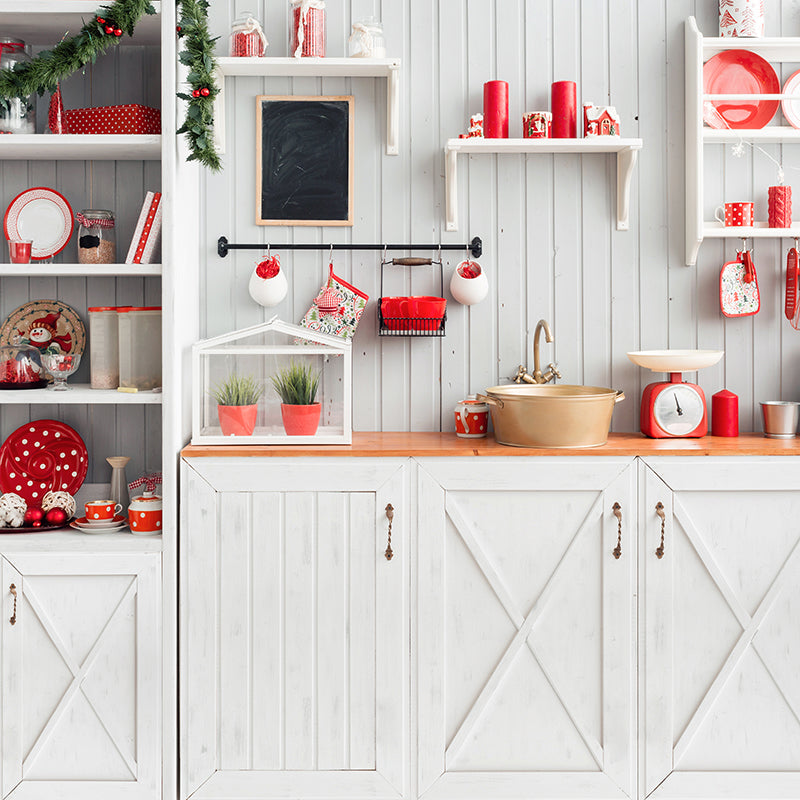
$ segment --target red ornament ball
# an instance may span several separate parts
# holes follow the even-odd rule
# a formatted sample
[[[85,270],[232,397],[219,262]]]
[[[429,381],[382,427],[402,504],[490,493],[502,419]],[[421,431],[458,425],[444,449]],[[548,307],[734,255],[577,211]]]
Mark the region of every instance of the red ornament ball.
[[[177,27],[176,25],[176,31],[178,34],[182,33],[182,28],[179,24]]]
[[[106,20],[104,18],[98,17],[97,16],[97,21],[100,25],[104,25],[106,24]]]
[[[203,97],[207,97],[210,95],[210,91],[207,87],[203,87],[200,91],[200,93]]]
[[[44,513],[41,508],[31,507],[25,511],[24,522],[29,525],[33,524],[35,526],[38,521],[39,525],[44,517]]]
[[[198,98],[200,95],[200,90],[196,89],[192,91],[192,95],[194,98]]]
[[[115,36],[118,37],[122,36],[123,32],[121,29],[118,28],[113,31]]]
[[[46,515],[46,522],[51,525],[63,525],[67,519],[67,513],[61,508],[56,507],[49,510]]]
[[[104,28],[105,33],[111,35],[109,34],[113,34],[114,30],[110,25],[106,25]]]

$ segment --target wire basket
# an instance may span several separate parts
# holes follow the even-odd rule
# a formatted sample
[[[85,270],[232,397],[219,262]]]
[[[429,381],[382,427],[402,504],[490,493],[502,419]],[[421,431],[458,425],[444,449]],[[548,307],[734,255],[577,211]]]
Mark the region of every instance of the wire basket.
[[[425,337],[444,337],[446,328],[446,301],[443,296],[443,264],[441,258],[437,260],[420,258],[404,258],[387,260],[384,258],[381,263],[381,294],[377,304],[379,336]],[[384,267],[388,265],[401,266],[429,266],[438,264],[440,275],[440,297],[383,298],[383,283]],[[393,299],[407,303],[407,313],[401,316],[389,315],[384,316],[384,299]],[[423,314],[416,314],[417,307],[425,310]],[[442,309],[440,316],[436,308],[439,304]]]

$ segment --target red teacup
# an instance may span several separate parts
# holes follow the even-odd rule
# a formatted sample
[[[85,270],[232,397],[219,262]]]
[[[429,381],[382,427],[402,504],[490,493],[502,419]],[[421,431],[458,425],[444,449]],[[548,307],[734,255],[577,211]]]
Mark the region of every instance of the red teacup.
[[[752,227],[754,223],[754,202],[733,202],[731,203],[726,203],[715,210],[715,219],[727,227]]]
[[[90,501],[85,503],[86,518],[88,522],[105,521],[111,520],[122,511],[122,505],[118,503],[115,504],[113,500],[100,500],[96,501]]]

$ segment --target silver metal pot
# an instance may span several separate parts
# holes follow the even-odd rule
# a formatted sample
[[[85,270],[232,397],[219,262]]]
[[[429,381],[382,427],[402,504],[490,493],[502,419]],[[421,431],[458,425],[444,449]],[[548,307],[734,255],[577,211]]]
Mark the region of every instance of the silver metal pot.
[[[602,387],[575,385],[509,385],[490,387],[478,398],[490,405],[496,441],[505,445],[540,448],[585,448],[606,445],[614,405],[625,398],[624,392]]]

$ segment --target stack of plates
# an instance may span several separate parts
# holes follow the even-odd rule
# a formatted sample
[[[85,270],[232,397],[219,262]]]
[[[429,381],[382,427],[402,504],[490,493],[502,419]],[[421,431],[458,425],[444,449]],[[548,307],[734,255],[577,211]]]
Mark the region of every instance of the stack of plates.
[[[127,526],[128,522],[127,517],[122,515],[116,515],[113,519],[105,520],[97,520],[91,521],[84,517],[75,518],[70,524],[71,528],[88,534],[115,532],[120,531]]]

